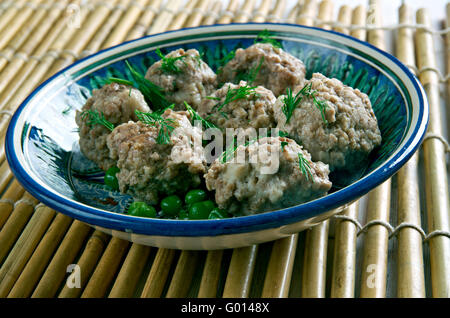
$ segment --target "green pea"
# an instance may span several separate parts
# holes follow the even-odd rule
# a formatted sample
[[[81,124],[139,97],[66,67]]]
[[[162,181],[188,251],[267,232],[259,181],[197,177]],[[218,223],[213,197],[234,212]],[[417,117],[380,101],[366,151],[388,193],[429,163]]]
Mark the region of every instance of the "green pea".
[[[189,205],[195,203],[203,201],[207,199],[207,192],[201,189],[194,189],[196,190],[191,190],[186,194],[185,199],[185,203]]]
[[[187,220],[189,219],[188,212],[184,209],[183,209],[179,212],[178,219],[181,220]]]
[[[191,205],[189,209],[189,219],[196,220],[203,219],[207,219],[211,211],[216,207],[213,201],[209,200],[206,201],[198,202]]]
[[[162,211],[167,215],[172,216],[176,216],[180,211],[182,207],[182,200],[176,195],[172,195],[163,199],[160,204],[161,206]]]
[[[144,202],[134,201],[130,206],[128,210],[128,214],[133,216],[148,217],[156,217],[156,209],[152,206],[149,205]]]
[[[220,219],[227,218],[227,212],[225,210],[218,208],[214,208],[210,213],[208,217],[208,219]]]
[[[114,166],[110,168],[105,172],[104,181],[104,183],[108,186],[115,190],[118,190],[119,188],[118,180],[116,176],[116,175],[120,170],[118,167]]]

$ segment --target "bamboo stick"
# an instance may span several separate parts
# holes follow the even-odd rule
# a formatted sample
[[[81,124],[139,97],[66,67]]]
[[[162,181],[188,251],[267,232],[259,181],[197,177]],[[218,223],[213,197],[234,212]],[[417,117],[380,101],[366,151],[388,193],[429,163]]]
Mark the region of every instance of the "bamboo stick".
[[[363,5],[359,5],[353,10],[352,19],[352,25],[355,25],[365,27],[366,25],[366,9]],[[366,30],[363,28],[359,29],[355,29],[350,32],[350,35],[358,39],[362,40],[366,40]]]
[[[244,23],[249,21],[251,17],[251,14],[256,3],[256,0],[247,0],[243,2],[241,9],[237,11],[235,16],[233,20],[234,23]]]
[[[443,143],[434,137],[423,141],[423,150],[424,158],[426,201],[428,224],[428,232],[431,233],[436,230],[449,231],[450,227],[449,213],[450,209],[449,202],[449,196],[445,150]],[[447,237],[439,235],[429,239],[430,254],[432,293],[433,297],[450,297],[450,241]],[[443,132],[441,119],[439,81],[438,75],[432,71],[424,71],[418,75],[427,94],[430,111],[429,123],[427,132],[437,135],[442,136]],[[427,67],[436,68],[436,60],[432,35],[424,30],[420,29],[416,31],[416,47],[418,68],[421,69]],[[422,24],[427,26],[431,25],[429,14],[426,9],[419,9],[416,13],[416,19],[418,24]]]
[[[299,14],[300,8],[300,2],[299,2],[290,10],[286,19],[286,22],[289,23],[296,23]]]
[[[398,242],[397,271],[398,275],[397,290],[397,296],[400,297],[412,298],[425,297],[425,287],[422,242],[422,238],[421,233],[412,228],[406,227],[398,231]],[[412,157],[399,171],[397,175],[398,181],[398,224],[406,223],[415,225],[421,229],[420,203],[420,199],[418,169],[418,152],[412,156]],[[398,31],[396,54],[400,61],[408,65],[415,65],[415,60],[414,47],[413,30],[409,28],[400,28]],[[410,24],[414,23],[411,9],[404,3],[399,9],[399,20],[400,24]]]
[[[331,283],[331,289],[330,296],[334,298],[350,298],[354,297],[355,281],[356,243],[357,239],[357,226],[351,222],[343,220],[336,221],[335,232],[334,253]],[[343,24],[350,25],[352,18],[352,10],[347,6],[342,6],[339,11],[338,21]],[[343,211],[342,215],[350,218],[357,219],[359,210],[359,202],[357,201]],[[365,25],[365,14],[360,10],[354,9],[353,14],[356,25]],[[347,28],[336,28],[335,30],[345,34],[349,32]],[[365,33],[363,38],[359,38],[365,41]]]
[[[176,12],[181,8],[182,4],[182,0],[168,0],[168,1],[155,20],[154,23],[147,32],[147,35],[153,34],[165,31],[169,26],[171,22],[172,22]]]
[[[9,60],[11,60],[14,54],[20,46],[24,43],[28,36],[38,24],[42,18],[46,15],[47,11],[46,9],[40,8],[36,12],[26,23],[17,33],[12,39],[11,41],[3,51],[4,55],[0,57],[0,72],[5,66]]]
[[[10,182],[13,177],[13,175],[9,168],[7,161],[3,161],[0,166],[0,192],[3,192],[6,188]]]
[[[25,192],[21,199],[16,204],[14,207],[14,210],[6,222],[4,226],[0,232],[0,264],[1,264],[16,240],[19,236],[26,224],[29,220],[34,210],[34,206],[39,202],[29,194]]]
[[[325,297],[325,284],[326,264],[328,236],[329,222],[325,221],[316,226],[311,229],[307,230],[306,235],[304,261],[302,276],[302,297],[307,298],[321,298]]]
[[[338,21],[346,25],[350,25],[352,21],[352,9],[348,5],[344,5],[340,7],[338,14]],[[338,26],[333,29],[337,32],[339,32],[345,34],[349,34],[349,32],[348,28]]]
[[[97,264],[110,238],[110,236],[103,232],[96,230],[91,236],[85,245],[83,252],[79,259],[78,258],[77,264],[82,271],[80,274],[79,288],[74,288],[65,284],[58,296],[60,298],[76,298],[80,296],[89,279]]]
[[[270,14],[268,18],[268,22],[274,23],[278,23],[281,22],[283,14],[285,10],[287,2],[286,0],[278,0],[275,5]]]
[[[238,8],[239,4],[239,0],[230,0],[227,7],[226,11],[221,15],[217,23],[220,24],[227,24],[231,23],[234,17],[235,13]]]
[[[45,271],[31,297],[34,298],[47,298],[54,297],[60,286],[66,273],[68,265],[72,264],[79,251],[82,247],[85,240],[91,229],[91,227],[77,220],[75,220],[72,224]]]
[[[199,263],[200,253],[199,251],[195,251],[183,250],[180,255],[178,262],[166,295],[167,298],[182,298],[187,297],[194,273],[198,263]]]
[[[153,21],[156,14],[159,10],[162,0],[152,0],[140,17],[137,23],[133,27],[127,35],[126,40],[132,40],[140,37],[144,35],[146,30],[147,30]]]
[[[78,29],[75,35],[61,52],[58,59],[53,64],[48,72],[50,76],[52,75],[61,69],[68,66],[74,62],[81,54],[87,43],[88,45],[87,52],[96,52],[95,48],[98,48],[107,36],[113,26],[118,20],[123,11],[118,7],[112,10],[110,9],[119,1],[115,0],[110,0],[107,6],[100,6],[88,16],[82,28]],[[122,3],[126,3],[130,0],[122,0]]]
[[[386,291],[387,262],[389,233],[387,228],[380,224],[375,224],[366,230],[363,252],[362,273],[360,297],[366,298],[385,297]],[[391,180],[389,179],[368,194],[366,224],[373,221],[389,222],[390,208]],[[367,35],[370,43],[381,49],[385,49],[384,34],[382,30],[377,29],[369,31]],[[367,20],[376,26],[381,24],[381,7],[379,1],[370,1],[373,12],[369,13]]]
[[[317,26],[321,28],[329,30],[330,29],[331,29],[330,25],[326,22],[332,21],[333,17],[333,2],[330,0],[324,0],[320,2],[319,7],[318,20],[323,21],[317,24]]]
[[[20,298],[29,297],[50,260],[58,245],[72,222],[71,218],[63,214],[58,213],[53,220],[44,236],[23,269],[20,275],[8,295],[8,298]]]
[[[298,239],[298,234],[295,234],[283,239],[277,240],[272,247],[272,251],[269,262],[262,292],[262,297],[271,298],[277,297],[280,298],[284,298],[288,297],[293,267]]]
[[[223,256],[224,250],[211,250],[213,251],[208,251],[204,267],[199,290],[198,294],[198,298],[212,298],[217,297],[217,290],[219,282],[220,276],[220,271],[222,263]]]
[[[150,255],[151,247],[138,244],[134,243],[131,247],[125,260],[121,268],[117,278],[109,294],[109,298],[116,298],[123,297],[128,298],[133,296],[137,286],[145,265]]]
[[[49,208],[42,205],[37,208],[26,226],[0,269],[0,297],[6,297],[32,254],[32,253],[47,229],[50,223],[54,217],[56,212]]]
[[[34,12],[33,6],[38,5],[42,0],[33,0],[28,3],[31,5],[26,6],[19,11],[14,17],[11,23],[8,23],[8,27],[3,29],[0,33],[0,50],[4,49],[10,41],[15,35],[18,31]]]
[[[204,25],[211,25],[215,23],[219,16],[219,12],[221,11],[222,5],[222,4],[220,0],[216,0],[213,4],[211,9],[209,10],[209,14],[205,16],[201,24]]]
[[[15,111],[24,99],[45,77],[49,68],[56,58],[51,54],[47,54],[50,52],[57,54],[73,36],[77,29],[73,27],[65,27],[67,22],[66,18],[61,17],[53,28],[49,32],[44,40],[39,46],[33,54],[39,58],[30,59],[18,72],[12,81],[0,96],[0,109],[7,111]],[[4,149],[4,136],[6,132],[6,128],[9,119],[4,116],[0,120],[0,163],[4,160],[5,156]],[[87,6],[82,6],[80,10],[80,20],[83,21],[88,12]]]
[[[3,226],[8,219],[12,212],[13,211],[15,202],[20,199],[24,193],[23,187],[19,184],[17,180],[15,179],[2,196],[0,201],[0,231]]]
[[[0,31],[3,31],[6,26],[9,25],[10,22],[22,8],[28,0],[17,0],[16,2],[15,0],[15,5],[8,7],[2,14],[0,20]]]
[[[446,74],[450,74],[450,33],[447,33],[445,37],[445,46],[446,50],[445,59],[446,65],[445,63]],[[445,26],[446,28],[450,28],[450,5],[446,4],[446,15]],[[447,80],[446,85],[446,95],[447,101],[450,100],[450,80]],[[450,112],[448,106],[446,108],[447,119],[447,123],[446,127],[449,128],[450,126]],[[450,140],[450,129],[447,129],[447,140]]]
[[[255,12],[253,15],[252,22],[260,23],[261,22],[265,22],[269,12],[271,6],[272,0],[262,0],[259,7]]]
[[[17,71],[25,64],[28,58],[39,44],[41,40],[45,37],[52,26],[61,13],[61,9],[51,10],[48,15],[44,15],[48,11],[45,9],[40,9],[37,14],[33,15],[28,28],[24,28],[27,42],[22,44],[24,46],[19,46],[20,43],[12,43],[20,51],[11,60],[6,68],[0,73],[0,92],[2,92],[9,84],[13,78],[17,75]],[[31,34],[29,28],[30,28],[39,22],[39,26]],[[5,63],[0,64],[0,69],[2,69]],[[14,39],[20,39],[23,37],[17,37]],[[45,16],[42,22],[42,16]],[[25,40],[21,40],[20,42],[25,42]],[[13,49],[11,54],[15,52]]]
[[[230,263],[223,293],[223,298],[244,298],[248,297],[250,290],[256,259],[258,249],[258,245],[252,245],[252,246],[234,249]]]
[[[137,0],[132,2],[118,24],[114,28],[103,43],[103,48],[111,47],[120,43],[126,36],[129,33],[133,26],[140,16],[142,12],[142,8],[147,5],[149,0]]]
[[[67,52],[68,53],[64,61],[60,64],[56,63],[56,64],[52,66],[50,73],[55,73],[61,69],[71,64],[76,60],[87,56],[97,52],[102,45],[104,46],[101,48],[106,48],[110,46],[109,43],[103,44],[108,37],[114,33],[113,30],[120,24],[119,21],[125,21],[122,17],[124,14],[124,8],[128,6],[131,0],[119,0],[119,3],[111,10],[108,15],[100,26],[95,32],[92,38],[88,41],[86,46],[81,50],[82,45],[78,50],[74,51],[68,49]]]
[[[327,252],[329,224],[329,220],[325,220],[307,231],[306,238],[302,285],[302,297],[325,297],[326,269]],[[333,11],[332,3],[329,1],[322,1],[319,7],[318,18],[323,21],[330,21],[332,17]],[[313,22],[313,12],[307,11],[316,6],[311,2],[307,2],[300,12],[300,15],[307,17],[303,22],[308,25]],[[322,27],[329,28],[327,25],[321,24]]]
[[[210,2],[209,0],[199,0],[197,4],[192,12],[192,13],[188,18],[184,26],[185,27],[194,27],[200,25],[200,24],[202,20],[205,15],[209,15],[209,13],[207,10],[208,7]]]
[[[168,249],[158,249],[158,251],[153,262],[151,269],[144,286],[141,296],[143,298],[157,298],[161,297],[167,278],[169,273],[170,267],[176,254],[176,250]]]
[[[331,291],[330,296],[334,298],[354,298],[355,278],[356,246],[357,234],[357,226],[351,222],[344,220],[338,220],[336,225],[335,244],[331,284]],[[359,202],[357,201],[344,210],[343,215],[357,220],[359,207]]]
[[[114,237],[110,241],[96,268],[84,290],[80,298],[97,298],[105,296],[111,283],[112,282],[121,263],[123,257],[126,253],[131,242]]]
[[[176,30],[182,28],[185,22],[187,21],[188,17],[191,13],[191,12],[197,4],[198,0],[189,0],[184,6],[184,8],[178,12],[175,16],[173,20],[168,27],[167,30]]]
[[[317,4],[316,0],[305,0],[304,4],[301,7],[299,11],[299,15],[296,21],[297,25],[298,24],[309,26],[313,26],[314,24],[314,19],[316,15],[317,9]]]

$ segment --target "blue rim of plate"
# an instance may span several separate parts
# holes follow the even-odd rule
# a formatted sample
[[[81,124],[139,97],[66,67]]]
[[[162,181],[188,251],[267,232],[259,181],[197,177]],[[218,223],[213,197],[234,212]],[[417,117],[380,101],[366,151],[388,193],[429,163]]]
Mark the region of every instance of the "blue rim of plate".
[[[5,151],[8,162],[12,171],[18,180],[29,193],[46,205],[69,216],[89,224],[117,230],[141,234],[160,236],[215,236],[250,232],[279,227],[312,218],[350,202],[362,196],[388,179],[400,169],[416,151],[423,140],[428,124],[429,106],[424,90],[416,76],[402,63],[392,55],[368,43],[347,35],[330,30],[324,30],[319,28],[282,23],[240,23],[236,24],[202,26],[171,31],[156,34],[125,42],[103,50],[79,60],[55,74],[38,86],[22,103],[11,118],[6,135]],[[416,126],[410,136],[401,149],[373,172],[363,178],[340,190],[318,199],[300,205],[279,210],[254,215],[216,220],[176,220],[136,217],[91,207],[78,202],[68,200],[47,190],[30,177],[19,161],[14,144],[16,125],[20,115],[34,95],[60,75],[89,59],[139,41],[171,33],[178,33],[205,28],[237,28],[245,26],[258,26],[258,30],[267,29],[274,26],[310,30],[325,34],[329,34],[346,39],[368,48],[383,56],[392,62],[403,71],[413,86],[418,98],[420,107]]]

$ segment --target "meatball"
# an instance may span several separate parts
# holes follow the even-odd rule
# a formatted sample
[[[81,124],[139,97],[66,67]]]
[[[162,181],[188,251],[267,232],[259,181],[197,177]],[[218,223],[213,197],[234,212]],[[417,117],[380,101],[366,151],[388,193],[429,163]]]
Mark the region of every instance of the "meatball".
[[[319,73],[315,73],[307,85],[311,85],[311,91],[315,95],[316,101],[326,101],[326,107],[321,111],[311,96],[304,96],[298,105],[293,111],[292,115],[288,122],[282,108],[285,96],[280,96],[275,104],[274,111],[278,123],[277,128],[288,133],[290,137],[295,140],[311,153],[312,159],[329,164],[330,171],[341,170],[356,170],[362,167],[365,163],[369,153],[381,143],[381,136],[375,115],[372,109],[370,100],[367,95],[358,90],[345,85],[337,79],[330,79]],[[294,92],[298,91],[303,87],[297,87]]]
[[[89,159],[97,164],[101,169],[106,170],[114,165],[116,162],[109,157],[109,151],[106,144],[107,137],[111,131],[104,126],[98,124],[94,125],[90,124],[90,116],[86,112],[90,111],[104,117],[104,118],[115,126],[133,120],[137,120],[135,110],[146,112],[151,112],[150,108],[146,103],[142,94],[139,90],[123,85],[115,83],[111,83],[106,85],[99,89],[93,90],[92,95],[86,102],[81,111],[77,111],[75,119],[79,129],[79,143],[82,153]]]
[[[238,85],[230,83],[225,84],[223,87],[214,92],[210,98],[204,99],[197,112],[204,118],[208,118],[210,122],[221,128],[247,129],[248,128],[269,128],[277,126],[273,113],[273,107],[276,101],[276,98],[271,91],[261,86],[254,86],[250,87],[245,81],[241,81]]]
[[[328,165],[321,162],[312,162],[310,154],[293,140],[281,137],[264,137],[246,146],[242,145],[236,148],[235,157],[224,162],[223,157],[216,159],[205,175],[206,186],[210,191],[215,190],[215,200],[219,207],[227,210],[235,215],[249,215],[278,209],[300,204],[325,195],[331,187],[331,183],[328,178],[329,170]]]
[[[229,61],[221,70],[218,76],[218,82],[222,83],[231,82],[237,82],[242,79],[242,74],[257,73],[252,83],[255,85],[260,85],[270,90],[277,96],[285,93],[287,88],[292,88],[303,83],[305,78],[306,69],[302,61],[281,49],[275,47],[271,44],[263,43],[257,43],[245,49],[240,48],[236,50],[234,58]]]
[[[168,123],[175,129],[170,133],[170,143],[158,143],[158,136],[161,127],[159,123],[154,125],[148,125],[141,122],[129,122],[116,127],[107,139],[107,143],[111,158],[115,159],[120,172],[116,174],[121,192],[128,193],[138,200],[144,201],[150,204],[157,204],[159,197],[159,193],[170,194],[180,191],[186,191],[190,188],[198,186],[201,182],[201,176],[206,172],[206,162],[201,141],[202,133],[200,128],[192,126],[187,112],[168,109],[161,116],[166,120],[172,120]]]
[[[197,49],[190,49],[186,51],[182,49],[178,49],[169,53],[162,59],[154,63],[147,71],[145,76],[148,80],[162,88],[165,93],[168,101],[175,104],[175,110],[185,110],[184,101],[191,105],[196,110],[203,97],[207,96],[215,90],[216,86],[216,75],[213,71],[201,58]]]

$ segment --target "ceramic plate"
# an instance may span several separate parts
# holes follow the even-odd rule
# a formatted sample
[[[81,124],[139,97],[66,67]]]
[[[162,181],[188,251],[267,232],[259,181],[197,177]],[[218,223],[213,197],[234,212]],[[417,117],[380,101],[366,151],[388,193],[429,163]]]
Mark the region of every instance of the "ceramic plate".
[[[28,192],[50,207],[113,235],[138,243],[167,248],[196,249],[213,249],[239,247],[285,237],[318,223],[330,216],[392,176],[410,157],[417,149],[425,133],[428,120],[428,106],[423,89],[415,76],[394,57],[366,43],[338,33],[315,28],[284,24],[250,24],[239,24],[207,26],[163,33],[128,42],[100,52],[79,61],[44,82],[27,98],[12,117],[6,136],[6,153],[12,171]],[[125,64],[126,59],[143,74],[154,61],[159,59],[155,52],[157,48],[168,51],[179,48],[196,48],[203,56],[204,61],[216,71],[220,59],[233,49],[252,45],[257,35],[266,28],[282,43],[284,50],[301,59],[307,68],[307,79],[314,72],[320,72],[329,77],[334,77],[368,94],[378,121],[383,140],[381,146],[372,153],[367,168],[358,180],[319,199],[281,210],[254,215],[218,220],[174,220],[136,217],[123,214],[133,198],[108,189],[103,183],[103,172],[83,156],[79,150],[77,126],[74,119],[76,110],[81,108],[94,89],[102,86],[107,76],[131,78]]]

